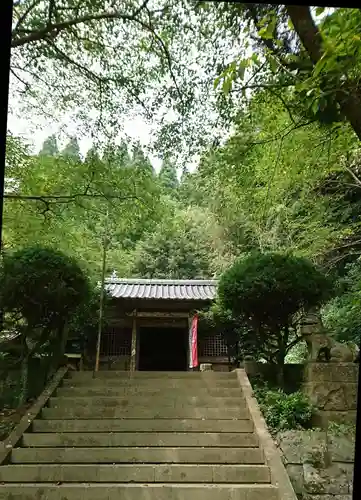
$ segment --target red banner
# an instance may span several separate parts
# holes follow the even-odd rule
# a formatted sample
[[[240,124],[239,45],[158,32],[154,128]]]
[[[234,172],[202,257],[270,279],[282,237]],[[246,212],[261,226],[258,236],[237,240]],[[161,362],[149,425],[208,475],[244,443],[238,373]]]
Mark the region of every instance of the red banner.
[[[190,368],[196,368],[198,365],[198,351],[197,347],[198,341],[197,335],[198,323],[198,317],[196,314],[192,319],[191,323],[190,332]]]

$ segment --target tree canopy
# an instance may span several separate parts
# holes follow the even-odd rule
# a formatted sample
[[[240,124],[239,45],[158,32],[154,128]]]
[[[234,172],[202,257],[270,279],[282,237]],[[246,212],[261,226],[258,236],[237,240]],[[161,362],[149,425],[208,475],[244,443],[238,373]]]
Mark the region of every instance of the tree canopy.
[[[39,156],[56,156],[59,152],[57,141],[57,139],[55,135],[51,135],[53,136],[50,136],[45,140],[41,149],[39,152]]]
[[[159,179],[161,184],[165,190],[171,192],[175,190],[178,186],[177,168],[175,164],[171,162],[169,158],[166,158],[162,163],[159,174]]]
[[[76,137],[72,137],[68,143],[60,153],[63,158],[69,160],[71,160],[75,162],[79,162],[80,160],[80,150],[78,142]]]
[[[88,298],[89,290],[89,282],[84,272],[75,261],[58,251],[40,247],[31,247],[18,250],[11,254],[4,253],[1,271],[1,284],[0,301],[2,310],[10,313],[19,314],[26,323],[27,328],[34,330],[39,328],[53,330],[63,325],[77,307]]]
[[[168,277],[218,277],[236,260],[245,258],[250,252],[275,252],[307,259],[327,273],[337,276],[337,295],[322,310],[329,329],[342,340],[357,338],[359,304],[357,294],[360,276],[361,235],[360,231],[361,173],[360,64],[359,9],[212,2],[136,0],[108,4],[78,0],[25,0],[15,3],[12,33],[11,98],[14,110],[30,122],[32,114],[67,122],[67,140],[62,132],[47,139],[37,155],[22,138],[8,132],[3,240],[5,249],[15,250],[36,244],[58,249],[79,260],[94,281],[99,278],[101,256],[105,235],[107,239],[107,274],[116,269],[119,276]],[[128,131],[129,119],[140,118],[149,126],[150,143],[146,147]],[[83,156],[78,149],[84,135],[93,139],[89,151]]]
[[[220,304],[226,311],[230,311],[248,328],[250,333],[260,345],[262,351],[269,351],[269,359],[275,360],[282,366],[288,350],[303,338],[297,336],[296,330],[297,314],[303,314],[319,306],[329,298],[332,290],[332,282],[307,259],[286,254],[253,252],[237,261],[221,275],[218,287],[218,295]],[[296,335],[296,339],[292,338],[292,333]]]
[[[135,166],[131,160],[121,168],[115,168],[115,164],[100,160],[101,153],[94,150],[82,161],[78,158],[65,158],[61,155],[57,156],[32,155],[24,144],[22,151],[17,150],[21,157],[20,163],[13,149],[8,149],[8,159],[7,176],[12,179],[13,191],[9,193],[4,206],[4,247],[16,248],[31,243],[50,245],[63,250],[83,262],[93,275],[100,269],[103,236],[106,231],[111,241],[108,257],[109,271],[116,267],[122,269],[126,265],[124,254],[128,248],[133,247],[139,237],[156,223],[161,206],[159,202],[159,189],[148,167],[148,160],[145,166],[139,162]],[[9,138],[9,145],[14,139]]]
[[[21,363],[22,377],[22,388],[19,404],[26,402],[27,395],[28,373],[29,360],[33,355],[45,350],[49,351],[53,369],[57,369],[57,364],[64,351],[68,326],[78,308],[88,302],[91,290],[89,280],[85,273],[73,259],[54,249],[34,246],[3,254],[0,272],[0,307],[6,327],[20,335],[21,352],[19,359]]]
[[[176,210],[161,222],[154,231],[139,242],[135,249],[131,271],[137,276],[149,278],[194,279],[208,279],[218,275],[227,264],[227,255],[221,239],[222,229],[210,218],[210,214],[205,214],[196,209],[183,210]]]
[[[106,5],[98,1],[48,0],[41,2],[26,0],[15,4],[12,34],[12,73],[13,88],[23,99],[25,107],[35,107],[43,113],[71,111],[73,117],[83,121],[85,130],[100,128],[107,135],[116,135],[123,127],[124,117],[135,113],[144,116],[155,132],[154,148],[170,150],[184,156],[208,146],[223,137],[239,114],[247,107],[249,96],[265,88],[282,102],[283,107],[295,120],[294,126],[315,122],[334,130],[352,129],[357,139],[361,138],[361,122],[356,111],[360,108],[359,69],[360,43],[358,29],[360,13],[358,9],[328,9],[305,6],[213,2],[132,0]],[[40,75],[39,67],[47,68]]]

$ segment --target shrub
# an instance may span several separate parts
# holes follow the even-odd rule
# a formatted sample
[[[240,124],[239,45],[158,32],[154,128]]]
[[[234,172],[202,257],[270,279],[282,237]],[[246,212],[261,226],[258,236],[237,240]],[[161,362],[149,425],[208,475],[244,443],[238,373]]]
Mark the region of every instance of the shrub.
[[[305,394],[299,391],[291,394],[287,394],[281,390],[271,390],[267,386],[253,390],[256,398],[270,431],[273,433],[285,430],[311,428],[311,419],[315,409]]]
[[[330,421],[332,422],[329,422],[327,430],[329,434],[337,436],[351,435],[355,435],[356,431],[356,424],[354,423],[349,422],[345,423],[341,423]]]
[[[11,313],[15,312],[25,320],[27,325],[33,329],[46,326],[53,329],[63,324],[87,297],[90,291],[88,279],[75,260],[59,251],[49,248],[35,247],[20,249],[13,253],[4,255],[1,270],[1,280],[0,301],[3,311]]]
[[[32,356],[44,350],[50,355],[51,363],[51,371],[56,369],[64,351],[69,323],[72,316],[76,311],[89,297],[90,289],[89,281],[77,262],[61,252],[50,248],[44,248],[35,246],[18,250],[3,256],[0,275],[0,308],[10,329],[17,331],[20,335],[22,386],[19,404],[25,402],[27,397],[29,363]]]
[[[295,322],[296,313],[308,310],[318,306],[329,296],[332,289],[332,284],[329,279],[308,260],[300,257],[275,253],[264,254],[257,252],[239,260],[221,276],[218,288],[218,294],[221,306],[240,319],[250,330],[250,338],[256,342],[258,351],[269,361],[283,365],[287,352],[303,338],[296,335]]]
[[[82,304],[71,317],[69,325],[69,332],[67,348],[67,352],[73,352],[82,353],[86,360],[89,362],[91,357],[96,353],[96,346],[99,324],[99,303],[100,287],[93,287],[87,301]],[[106,311],[109,303],[110,297],[109,293],[104,293],[103,310]],[[102,325],[102,329],[104,332],[109,325],[109,319],[106,313],[103,317]]]
[[[361,321],[361,297],[360,293],[361,283],[361,261],[346,266],[344,275],[338,278],[337,283],[337,296],[327,303],[323,309],[323,320],[326,327],[332,332],[336,339],[342,342],[351,342],[360,343]]]

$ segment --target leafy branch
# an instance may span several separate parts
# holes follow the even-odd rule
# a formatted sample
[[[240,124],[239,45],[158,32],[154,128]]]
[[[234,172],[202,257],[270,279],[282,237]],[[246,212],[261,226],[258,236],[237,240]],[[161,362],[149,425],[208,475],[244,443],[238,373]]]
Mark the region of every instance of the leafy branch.
[[[153,31],[149,26],[138,18],[139,14],[144,10],[149,0],[145,0],[132,14],[127,14],[116,11],[112,12],[106,11],[99,13],[89,14],[77,17],[60,22],[53,23],[49,17],[45,26],[40,29],[32,30],[21,28],[21,25],[25,22],[27,17],[30,13],[41,1],[37,0],[23,13],[12,32],[12,38],[11,47],[14,48],[22,46],[32,42],[45,40],[49,37],[54,40],[61,32],[73,26],[89,23],[93,21],[110,20],[116,19],[126,21],[135,21],[148,30]],[[49,11],[53,15],[56,9],[55,0],[50,1]]]
[[[113,200],[123,201],[139,199],[136,195],[123,196],[115,195],[95,194],[85,193],[78,193],[71,195],[20,195],[4,194],[3,196],[5,199],[21,201],[35,201],[41,202],[44,206],[44,210],[40,213],[45,216],[49,212],[51,211],[51,205],[61,204],[65,204],[73,202],[77,202],[78,199],[86,198],[97,199],[102,198],[108,200],[108,201]]]
[[[307,127],[315,122],[317,120],[312,120],[304,121],[302,120],[290,126],[289,124],[275,134],[271,136],[261,140],[257,141],[247,141],[247,145],[251,146],[250,148],[256,145],[262,145],[271,143],[280,140],[282,145],[283,140],[289,135],[293,132],[301,128]]]
[[[287,6],[286,8],[295,29],[315,69],[319,66],[326,54],[323,48],[323,44],[324,40],[320,31],[313,20],[309,6]],[[361,140],[361,117],[359,111],[361,104],[361,97],[359,89],[354,89],[350,88],[347,93],[337,89],[335,91],[335,97],[340,107],[341,111],[350,123],[359,140]],[[321,84],[321,89],[325,85]]]

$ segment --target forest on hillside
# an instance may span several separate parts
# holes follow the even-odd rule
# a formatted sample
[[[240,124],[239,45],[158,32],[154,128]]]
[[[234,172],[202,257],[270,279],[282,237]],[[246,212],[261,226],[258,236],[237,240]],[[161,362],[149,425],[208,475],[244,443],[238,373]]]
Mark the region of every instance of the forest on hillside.
[[[127,2],[121,7],[103,7],[101,1],[61,0],[41,2],[19,1],[14,12],[18,19],[13,31],[12,77],[15,91],[22,93],[23,113],[42,113],[48,105],[53,110],[78,109],[83,123],[93,127],[98,139],[83,158],[79,150],[80,133],[71,137],[64,149],[58,147],[59,136],[50,135],[36,154],[26,140],[9,131],[7,143],[6,186],[3,221],[3,252],[35,244],[58,249],[78,260],[94,282],[100,279],[103,251],[106,247],[106,275],[116,272],[119,277],[170,278],[217,278],[237,259],[255,250],[280,252],[308,258],[337,280],[337,295],[323,307],[324,322],[343,340],[358,340],[361,326],[361,173],[360,67],[361,63],[360,10],[339,8],[327,11],[322,8],[189,1]],[[152,152],[162,159],[161,169],[156,172],[144,147],[121,136],[122,120],[132,109],[155,124]],[[198,159],[195,170],[186,167],[196,153]],[[96,123],[90,117],[93,110],[100,111]],[[47,70],[40,77],[39,60]]]

